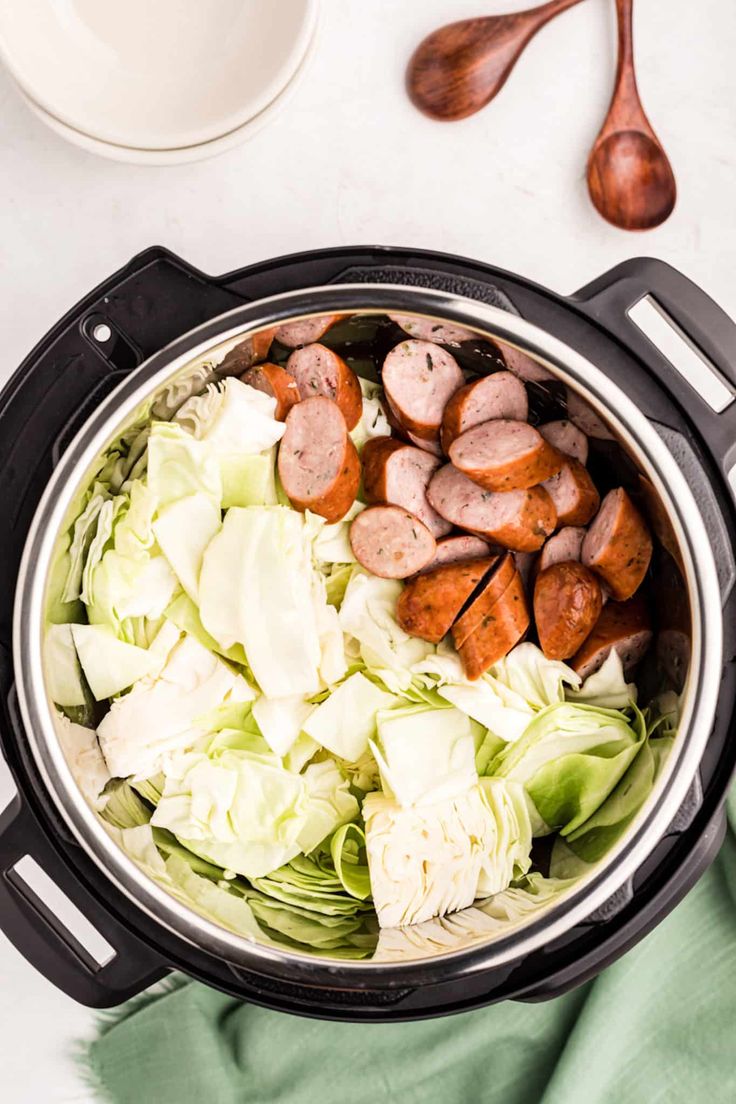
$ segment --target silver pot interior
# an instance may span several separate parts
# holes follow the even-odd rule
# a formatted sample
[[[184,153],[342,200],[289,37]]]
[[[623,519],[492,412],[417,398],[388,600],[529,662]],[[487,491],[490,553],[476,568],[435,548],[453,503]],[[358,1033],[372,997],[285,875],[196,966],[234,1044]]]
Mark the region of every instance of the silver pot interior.
[[[614,892],[652,849],[688,788],[710,728],[718,680],[702,672],[719,668],[720,627],[715,572],[697,507],[665,447],[623,394],[595,368],[553,338],[498,310],[439,294],[403,289],[354,287],[280,298],[233,313],[178,343],[138,369],[87,423],[60,463],[30,534],[19,587],[15,642],[20,698],[31,747],[53,801],[85,848],[121,890],[169,928],[235,962],[339,964],[342,969],[371,972],[373,965],[400,961],[404,967],[441,954],[461,961],[472,950],[484,966],[508,960],[577,922]],[[406,336],[388,314],[402,312],[408,332],[417,326],[436,340],[444,339],[469,376],[497,369],[499,346],[511,368],[526,376],[532,423],[567,417],[570,402],[591,427],[589,468],[602,493],[620,483],[630,489],[647,518],[657,546],[649,590],[655,633],[654,643],[636,672],[640,707],[666,691],[676,696],[680,722],[674,744],[644,802],[599,860],[549,897],[521,892],[478,902],[463,912],[411,928],[379,931],[370,910],[354,913],[348,923],[332,917],[316,949],[290,936],[289,908],[302,917],[297,906],[282,901],[280,919],[257,933],[236,932],[180,889],[153,880],[144,855],[139,865],[119,847],[119,835],[88,806],[79,788],[79,761],[64,758],[54,726],[55,710],[42,669],[42,635],[58,581],[53,574],[85,493],[96,473],[114,454],[121,458],[119,479],[125,479],[145,451],[145,427],[150,419],[169,420],[187,399],[212,382],[243,369],[237,350],[275,322],[313,316],[331,309],[348,314],[323,338],[364,378],[377,380],[377,368],[388,349]],[[550,859],[549,840],[539,839],[533,848],[534,869],[546,876]],[[475,336],[458,344],[455,335],[436,326],[469,327]],[[283,364],[290,350],[275,343],[268,359]],[[693,548],[705,549],[696,571]]]

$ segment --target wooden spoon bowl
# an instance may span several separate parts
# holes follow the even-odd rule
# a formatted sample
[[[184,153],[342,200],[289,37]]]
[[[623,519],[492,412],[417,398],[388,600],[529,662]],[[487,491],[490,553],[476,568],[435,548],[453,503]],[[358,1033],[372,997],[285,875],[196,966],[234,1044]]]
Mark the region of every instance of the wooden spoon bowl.
[[[590,196],[596,208],[603,217],[617,226],[631,230],[644,230],[656,227],[668,218],[676,204],[676,184],[671,167],[660,145],[646,133],[636,130],[623,130],[610,134],[594,148],[588,167],[588,183]]]
[[[616,0],[618,24],[618,62],[615,87],[608,113],[588,160],[587,178],[590,197],[595,207],[604,218],[621,229],[644,230],[656,227],[667,219],[675,206],[677,189],[674,174],[667,156],[646,115],[639,97],[634,68],[632,18],[633,0]]]
[[[407,71],[407,89],[412,102],[423,112],[436,120],[449,121],[461,119],[473,114],[490,102],[503,87],[520,54],[534,35],[556,15],[581,2],[581,0],[552,0],[535,8],[511,14],[465,20],[445,26],[431,34],[421,42],[411,59]]]

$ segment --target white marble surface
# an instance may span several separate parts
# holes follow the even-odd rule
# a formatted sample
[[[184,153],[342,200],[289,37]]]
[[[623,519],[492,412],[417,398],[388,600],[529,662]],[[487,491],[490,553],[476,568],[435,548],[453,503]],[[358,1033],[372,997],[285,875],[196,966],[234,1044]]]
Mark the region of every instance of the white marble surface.
[[[636,22],[640,86],[653,123],[671,156],[679,184],[679,205],[666,226],[640,237],[628,236],[602,222],[588,203],[584,179],[585,158],[607,108],[614,65],[612,0],[589,0],[557,19],[532,43],[498,100],[482,113],[457,125],[433,124],[414,111],[403,93],[403,65],[424,33],[453,18],[525,7],[523,0],[432,0],[398,3],[387,0],[325,0],[315,56],[296,96],[281,115],[249,143],[213,161],[171,168],[145,168],[103,161],[67,145],[31,116],[0,69],[0,323],[3,381],[46,329],[83,294],[142,248],[159,242],[209,273],[219,273],[274,255],[313,247],[354,243],[402,244],[458,252],[525,274],[562,292],[571,292],[614,264],[635,254],[654,254],[680,267],[736,316],[734,177],[736,161],[736,7],[731,0],[710,0],[698,10],[691,0],[638,0]],[[68,1056],[72,1041],[92,1028],[93,1016],[53,990],[0,936],[0,1093],[6,1104],[90,1100]]]

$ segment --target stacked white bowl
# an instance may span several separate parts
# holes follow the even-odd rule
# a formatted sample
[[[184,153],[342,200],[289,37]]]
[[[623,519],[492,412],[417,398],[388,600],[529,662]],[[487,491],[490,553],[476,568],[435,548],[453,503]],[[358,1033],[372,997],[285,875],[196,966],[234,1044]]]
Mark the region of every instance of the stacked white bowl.
[[[31,109],[53,130],[78,146],[113,159],[148,164],[172,164],[208,157],[222,152],[252,136],[281,108],[303,73],[315,36],[318,0],[11,0],[0,3],[0,54]]]

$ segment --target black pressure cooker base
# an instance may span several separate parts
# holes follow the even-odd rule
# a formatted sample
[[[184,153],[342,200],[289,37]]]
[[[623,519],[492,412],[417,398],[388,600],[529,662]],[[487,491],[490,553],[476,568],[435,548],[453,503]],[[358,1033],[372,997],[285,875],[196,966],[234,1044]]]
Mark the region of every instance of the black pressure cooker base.
[[[0,473],[5,491],[6,518],[0,538],[0,568],[8,581],[15,579],[28,528],[53,467],[88,414],[134,368],[182,334],[239,305],[285,291],[332,283],[399,283],[447,290],[517,313],[566,342],[604,370],[655,424],[684,470],[701,504],[718,564],[723,606],[726,663],[717,720],[697,778],[671,828],[630,882],[587,921],[506,970],[472,972],[459,981],[378,990],[319,988],[235,968],[172,934],[119,892],[81,849],[57,814],[29,755],[14,696],[11,639],[13,588],[9,584],[0,596],[0,742],[20,793],[0,817],[0,922],[11,941],[54,984],[81,1002],[98,1008],[120,1003],[175,968],[231,994],[270,1008],[327,1019],[388,1022],[460,1012],[504,999],[544,1000],[575,987],[594,976],[642,938],[681,900],[714,858],[725,831],[723,805],[736,760],[733,714],[736,697],[736,617],[733,503],[724,473],[736,457],[736,410],[716,414],[629,319],[627,310],[650,293],[734,388],[736,384],[736,327],[702,291],[668,265],[647,258],[626,262],[568,299],[508,273],[470,260],[426,251],[358,246],[288,256],[216,278],[206,276],[163,248],[147,249],[81,301],[42,339],[0,394]],[[12,870],[24,854],[31,854],[117,951],[109,963],[96,964],[40,899],[21,888]]]

